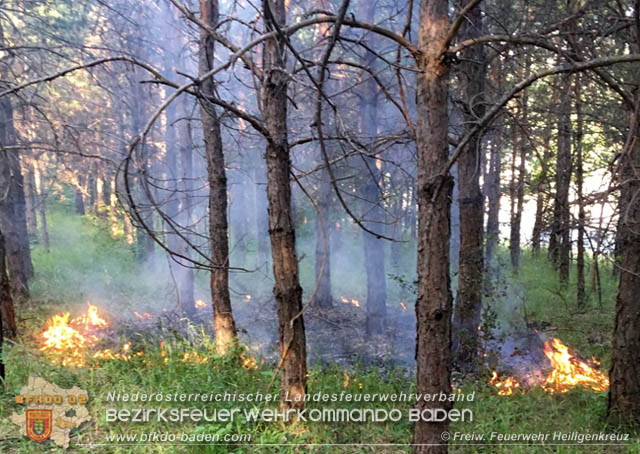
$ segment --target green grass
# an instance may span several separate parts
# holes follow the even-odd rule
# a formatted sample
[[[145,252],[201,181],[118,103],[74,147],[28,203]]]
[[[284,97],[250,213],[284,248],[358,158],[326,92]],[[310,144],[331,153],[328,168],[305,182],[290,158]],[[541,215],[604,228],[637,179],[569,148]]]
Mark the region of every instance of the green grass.
[[[158,301],[166,298],[167,284],[162,280],[163,264],[152,270],[135,262],[133,250],[120,238],[112,239],[102,221],[88,216],[82,218],[72,215],[68,206],[54,206],[50,213],[51,249],[48,253],[36,244],[32,254],[37,275],[32,283],[32,300],[19,308],[22,332],[17,345],[9,345],[5,352],[8,374],[5,386],[0,392],[0,451],[10,453],[63,452],[50,442],[40,445],[18,436],[16,428],[8,419],[13,411],[23,411],[14,399],[30,376],[39,376],[62,387],[78,386],[89,391],[89,409],[94,421],[72,432],[71,452],[92,453],[260,453],[264,452],[297,453],[304,452],[405,453],[412,436],[412,425],[404,418],[398,423],[320,423],[247,422],[241,417],[230,423],[106,423],[106,408],[133,408],[138,404],[106,402],[107,392],[221,393],[277,393],[279,388],[274,365],[261,363],[250,369],[243,367],[243,358],[249,354],[241,348],[226,357],[216,356],[211,340],[203,334],[191,341],[166,333],[164,357],[156,338],[149,337],[143,332],[134,335],[134,350],[145,354],[130,361],[112,360],[86,368],[62,367],[50,361],[37,351],[37,334],[50,314],[83,306],[88,298],[94,298],[108,314],[115,317],[118,310],[108,304],[113,301],[141,310],[158,307]],[[603,270],[603,304],[601,309],[592,294],[585,310],[576,310],[574,284],[564,289],[543,257],[534,258],[525,252],[519,278],[513,275],[503,266],[500,297],[493,302],[501,324],[522,322],[525,302],[527,322],[545,322],[568,344],[578,348],[585,355],[595,355],[608,366],[616,284],[608,269]],[[508,397],[498,396],[482,378],[462,384],[463,393],[475,392],[475,400],[458,406],[473,411],[473,421],[453,423],[450,431],[483,434],[499,433],[609,432],[604,419],[607,401],[607,394],[577,390],[561,395],[550,395],[538,389]],[[382,373],[374,369],[356,367],[348,371],[349,379],[345,388],[345,371],[338,365],[312,369],[309,374],[309,392],[394,393],[415,391],[415,382],[400,370]],[[82,447],[80,443],[102,443],[111,435],[143,432],[251,434],[251,445],[168,446],[164,445]],[[533,446],[488,444],[471,446],[452,442],[451,453],[640,453],[638,438],[629,446]],[[350,268],[337,281],[334,288],[336,295],[362,296],[362,275]],[[191,351],[209,359],[205,364],[184,363],[181,358]],[[331,406],[358,408],[367,404],[344,403],[310,403],[308,408]],[[374,447],[316,446],[321,443],[386,444]],[[157,407],[206,407],[201,403],[163,403]],[[406,413],[409,403],[385,403],[380,408],[399,408]],[[302,265],[307,285],[311,274],[309,255]],[[217,403],[216,408],[251,407],[251,404]],[[357,241],[345,242],[345,247],[356,252],[360,246]],[[261,447],[257,444],[287,443],[292,445]],[[347,285],[350,279],[361,287]]]

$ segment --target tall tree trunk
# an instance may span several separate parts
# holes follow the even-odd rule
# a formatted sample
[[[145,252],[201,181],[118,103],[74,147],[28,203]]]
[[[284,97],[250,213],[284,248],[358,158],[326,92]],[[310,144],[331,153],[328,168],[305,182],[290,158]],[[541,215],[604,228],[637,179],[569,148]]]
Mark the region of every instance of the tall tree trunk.
[[[464,370],[475,370],[477,365],[477,354],[479,346],[477,328],[481,320],[484,267],[483,254],[483,221],[484,207],[480,184],[482,144],[482,134],[477,134],[461,154],[458,160],[460,231],[460,240],[458,278],[458,290],[454,316],[454,349],[456,366]],[[485,104],[486,56],[483,46],[479,45],[465,49],[462,57],[463,65],[461,69],[464,98],[469,102],[463,108],[463,118],[468,130],[473,128],[474,122],[485,114]],[[468,14],[460,30],[460,39],[472,39],[482,35],[482,11],[480,7],[476,7]]]
[[[227,209],[227,183],[221,134],[220,123],[213,103],[201,99],[200,106],[200,113],[202,117],[210,192],[209,199],[209,220],[211,257],[212,265],[216,267],[212,269],[210,282],[216,341],[217,353],[223,354],[236,339],[236,326],[233,318],[229,292],[228,277],[229,255]],[[203,28],[200,32],[199,73],[204,74],[214,67],[214,40]],[[201,19],[213,28],[217,26],[219,18],[219,6],[217,0],[200,0]],[[214,80],[210,78],[201,84],[201,93],[205,96],[216,97]]]
[[[544,148],[540,164],[541,169],[536,188],[536,206],[535,219],[532,234],[532,251],[534,255],[538,254],[540,250],[542,233],[544,229],[544,215],[546,207],[546,191],[548,187],[548,172],[549,160],[551,157],[551,149],[550,145],[551,135],[551,128],[550,125],[546,128],[544,139]]]
[[[268,234],[269,226],[267,208],[268,203],[266,195],[266,185],[263,183],[265,170],[261,163],[256,163],[254,169],[253,175],[254,183],[254,205],[256,221],[255,230],[256,228],[257,250],[257,267],[261,267],[269,264],[269,247]]]
[[[318,207],[319,215],[322,216],[324,229],[323,231],[319,218],[316,222],[316,233],[315,268],[316,280],[319,276],[319,282],[315,297],[315,304],[320,307],[329,308],[333,306],[333,300],[331,290],[331,240],[330,236],[331,230],[330,213],[331,191],[330,177],[327,170],[323,169],[320,175],[316,200]]]
[[[386,315],[386,296],[387,298],[385,263],[385,245],[374,235],[368,232],[362,231],[367,282],[366,317],[366,334],[380,334],[384,330]],[[366,180],[364,188],[364,196],[367,206],[366,224],[368,229],[377,233],[383,231],[384,227],[385,214],[382,206],[382,181],[381,162],[373,156],[364,157]],[[364,83],[359,107],[360,131],[365,137],[365,142],[371,144],[369,154],[375,153],[374,144],[378,134],[378,89],[376,81],[369,76]],[[363,14],[365,22],[374,23],[376,6],[375,2],[364,0],[359,7],[364,8]],[[373,53],[367,52],[365,58],[365,65],[375,71],[376,57]],[[364,39],[370,48],[375,48],[375,41],[365,37]]]
[[[527,155],[526,132],[524,129],[528,124],[528,97],[526,89],[520,100],[520,105],[518,111],[519,115],[516,115],[514,120],[513,141],[513,158],[512,173],[516,173],[515,163],[518,159],[517,175],[512,175],[515,186],[512,191],[511,197],[517,198],[511,201],[512,210],[510,222],[510,256],[513,272],[518,275],[520,265],[521,247],[521,227],[522,215],[524,207],[524,197],[526,182],[526,163]],[[525,65],[522,76],[523,80],[529,76],[529,57],[525,56]]]
[[[416,76],[417,96],[416,140],[418,172],[417,182],[418,186],[418,297],[416,306],[417,326],[416,356],[417,370],[417,392],[429,394],[449,393],[451,389],[451,320],[452,300],[449,267],[450,211],[452,184],[450,176],[441,174],[447,163],[449,153],[447,137],[448,127],[447,101],[448,95],[448,68],[440,56],[449,29],[448,4],[447,0],[421,0],[420,5],[418,46],[421,54],[417,61],[419,72]],[[441,434],[449,428],[448,420],[440,422],[427,422],[421,420],[414,425],[414,453],[447,453],[447,446],[443,444]],[[438,408],[449,409],[451,402],[429,402],[421,400],[416,404],[419,410]]]
[[[269,227],[275,284],[274,289],[278,318],[281,376],[281,391],[283,396],[288,395],[293,401],[281,401],[284,407],[301,407],[305,404],[302,399],[306,392],[306,378],[307,374],[305,330],[302,314],[302,289],[300,285],[297,256],[295,246],[295,230],[292,217],[290,177],[291,166],[287,127],[287,99],[288,75],[286,70],[285,45],[282,40],[275,37],[265,41],[263,53],[264,59],[263,65],[264,71],[262,109],[266,128],[270,136],[266,150],[267,176],[267,194],[269,205]],[[275,31],[274,20],[280,28],[285,26],[286,18],[285,0],[263,0],[266,29],[270,31]]]
[[[3,333],[2,326],[4,326],[9,338],[14,339],[17,334],[17,327],[10,282],[7,271],[5,241],[2,232],[0,232],[0,337]],[[0,362],[2,357],[0,352]]]
[[[35,159],[33,164],[34,188],[37,199],[37,205],[40,218],[40,224],[42,240],[45,251],[49,252],[50,246],[48,227],[46,212],[46,195],[45,190],[44,177],[40,171],[40,167]]]
[[[85,207],[83,190],[84,184],[84,176],[78,174],[77,183],[75,189],[75,210],[76,214],[81,215],[85,215]]]
[[[13,122],[13,111],[11,103],[8,97],[2,97],[0,102],[0,229],[4,234],[8,269],[13,295],[19,297],[27,298],[29,294],[28,281],[33,272],[31,263],[26,222],[23,183],[18,153],[15,149],[8,148],[16,145],[16,134]],[[0,27],[0,44],[2,42]]]
[[[569,191],[572,173],[571,138],[572,131],[570,118],[571,112],[571,75],[561,75],[559,84],[560,100],[558,108],[558,140],[556,178],[556,190],[551,234],[554,238],[553,244],[550,243],[550,255],[553,262],[558,271],[560,280],[564,284],[568,283],[570,262],[570,226]]]
[[[493,274],[493,260],[498,243],[500,234],[500,226],[499,221],[501,190],[502,156],[502,137],[501,128],[496,127],[496,133],[492,136],[488,170],[485,182],[485,191],[488,202],[488,207],[486,229],[485,266],[490,276]]]
[[[577,307],[583,308],[585,303],[585,228],[586,216],[583,195],[583,148],[582,144],[583,134],[583,122],[581,94],[581,80],[578,74],[576,78],[574,91],[575,95],[576,117],[575,145],[576,147],[576,182],[578,209],[578,218],[577,255],[576,270],[577,276]]]
[[[620,204],[626,208],[620,212],[619,233],[621,265],[619,271],[620,277],[616,305],[616,313],[610,374],[610,384],[608,408],[608,419],[615,424],[640,426],[640,300],[638,296],[640,292],[640,204],[637,199],[640,189],[640,181],[637,171],[640,166],[640,97],[636,96],[635,110],[631,116],[631,125],[625,153],[621,155],[619,182],[621,187]]]
[[[26,215],[26,219],[29,236],[31,239],[37,242],[38,238],[37,207],[37,198],[35,194],[35,189],[33,171],[31,164],[25,166],[26,170],[24,191],[25,189]]]

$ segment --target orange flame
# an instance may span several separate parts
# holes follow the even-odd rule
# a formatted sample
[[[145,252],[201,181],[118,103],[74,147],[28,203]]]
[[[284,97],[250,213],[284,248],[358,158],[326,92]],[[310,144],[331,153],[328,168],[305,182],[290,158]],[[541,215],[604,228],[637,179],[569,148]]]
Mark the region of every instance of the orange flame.
[[[356,307],[360,307],[360,303],[358,299],[352,298],[341,297],[341,302],[348,304],[351,304]]]
[[[72,320],[70,324],[77,325],[84,325],[85,329],[87,330],[91,328],[106,328],[108,325],[107,321],[101,317],[98,313],[98,309],[96,306],[89,303],[87,313],[80,316]]]
[[[546,378],[541,383],[542,389],[551,394],[565,393],[578,386],[600,392],[606,391],[609,386],[609,380],[606,374],[596,368],[600,363],[594,358],[587,361],[582,361],[570,352],[568,347],[558,338],[545,342],[544,352],[550,362],[551,369]],[[506,396],[512,395],[515,389],[520,388],[520,384],[515,377],[507,377],[500,380],[494,370],[489,384],[498,389],[498,394]]]
[[[491,381],[490,379],[490,384],[495,387],[498,391],[498,395],[508,396],[513,395],[514,391],[520,388],[520,384],[515,378],[510,376],[500,380],[496,371],[493,371]]]
[[[194,305],[196,309],[202,309],[206,307],[206,303],[203,300],[199,299],[195,301]]]
[[[583,361],[577,358],[569,352],[569,348],[565,345],[557,338],[553,338],[552,342],[546,341],[544,352],[551,364],[552,369],[542,387],[551,394],[568,392],[572,387],[582,386],[583,388],[601,392],[607,390],[609,386],[609,380],[605,373],[600,371],[595,368],[599,363],[594,359],[591,361]]]
[[[246,301],[251,301],[252,299],[252,295],[250,294],[246,294],[245,297]]]
[[[46,322],[45,329],[42,333],[43,345],[40,350],[46,353],[61,355],[60,362],[63,366],[71,365],[80,367],[85,364],[84,355],[87,349],[95,345],[99,339],[93,332],[108,327],[108,322],[100,316],[96,306],[89,303],[87,313],[71,320],[68,312],[54,315]]]
[[[136,317],[140,319],[150,319],[153,317],[148,312],[144,312],[141,314],[135,311],[133,312]]]

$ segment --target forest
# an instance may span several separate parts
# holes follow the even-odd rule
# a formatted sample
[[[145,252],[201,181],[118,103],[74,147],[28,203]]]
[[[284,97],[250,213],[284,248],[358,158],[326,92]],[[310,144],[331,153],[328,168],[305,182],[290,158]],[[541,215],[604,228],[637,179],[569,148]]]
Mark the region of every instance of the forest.
[[[156,453],[640,453],[640,0],[0,0],[0,452]]]

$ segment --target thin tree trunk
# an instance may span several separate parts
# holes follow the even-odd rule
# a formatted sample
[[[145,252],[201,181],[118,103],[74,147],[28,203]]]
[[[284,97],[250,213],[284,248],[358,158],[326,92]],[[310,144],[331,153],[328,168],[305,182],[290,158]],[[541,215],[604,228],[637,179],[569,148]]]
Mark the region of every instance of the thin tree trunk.
[[[223,355],[236,340],[236,328],[231,306],[228,281],[229,249],[227,211],[227,182],[221,133],[220,123],[213,103],[200,100],[200,113],[202,118],[209,183],[210,187],[209,198],[209,221],[211,258],[212,264],[216,267],[211,270],[210,282],[217,351]],[[203,74],[214,68],[214,40],[203,28],[200,32],[199,73]],[[219,8],[217,0],[200,0],[200,14],[203,21],[215,28],[219,19]],[[201,92],[204,96],[216,97],[214,80],[210,78],[201,84]]]
[[[459,187],[460,239],[458,278],[458,290],[454,316],[454,339],[455,365],[464,370],[475,370],[477,366],[477,354],[479,346],[477,328],[481,321],[484,268],[483,257],[483,217],[484,211],[483,200],[480,184],[482,144],[482,134],[477,134],[461,154],[457,164]],[[461,72],[463,78],[464,98],[470,104],[463,106],[464,123],[470,130],[478,118],[482,118],[486,109],[484,99],[486,72],[486,56],[483,46],[479,45],[468,48],[462,57],[463,65]],[[469,13],[460,30],[461,39],[472,39],[482,35],[482,11],[479,6]]]
[[[536,198],[536,209],[534,225],[532,233],[532,251],[534,255],[538,255],[540,250],[542,234],[544,227],[544,215],[546,207],[546,192],[548,185],[548,168],[551,155],[550,141],[551,139],[551,128],[550,125],[546,128],[544,139],[544,148],[540,164],[541,170],[536,188],[537,193]]]
[[[447,0],[420,0],[419,45],[421,55],[417,62],[420,72],[416,74],[417,100],[416,142],[418,171],[417,183],[418,187],[418,297],[416,306],[417,326],[416,356],[417,370],[417,392],[428,394],[451,393],[451,319],[452,301],[449,266],[450,210],[452,183],[450,176],[441,174],[449,157],[447,100],[448,96],[448,69],[440,55],[449,28],[448,5]],[[450,427],[447,419],[441,422],[417,421],[414,427],[414,454],[439,454],[448,452],[441,434]],[[417,410],[440,408],[447,410],[453,405],[449,402],[434,402],[421,400],[417,404]]]
[[[83,191],[84,182],[84,178],[82,175],[78,175],[77,182],[75,189],[75,210],[76,214],[81,215],[85,215],[85,207]]]
[[[25,189],[26,214],[26,218],[29,235],[29,238],[37,242],[38,237],[37,208],[37,198],[35,194],[35,188],[32,165],[28,164],[25,166],[26,170],[24,191]]]
[[[500,234],[499,227],[499,221],[501,190],[502,156],[502,135],[500,128],[496,127],[496,132],[491,142],[489,165],[485,186],[485,190],[488,201],[488,208],[486,228],[486,237],[485,266],[491,276],[493,269],[493,260],[498,243]]]
[[[50,247],[46,209],[46,196],[44,188],[44,176],[41,174],[39,166],[36,159],[33,164],[34,178],[34,184],[35,194],[37,198],[37,205],[40,218],[40,224],[42,240],[45,251],[49,252]]]
[[[331,230],[330,213],[331,191],[330,177],[327,170],[324,168],[320,175],[319,185],[316,200],[318,206],[319,214],[323,219],[324,232],[321,227],[319,218],[316,222],[316,232],[315,269],[316,279],[320,277],[318,286],[315,297],[315,304],[320,307],[329,308],[333,307],[333,299],[331,291],[331,239],[330,234]]]
[[[266,195],[265,184],[263,184],[264,173],[264,169],[260,163],[256,163],[253,174],[254,184],[254,205],[256,222],[255,226],[257,243],[257,267],[261,267],[269,264],[269,247],[268,234],[269,226],[267,210],[268,201]]]
[[[575,144],[576,148],[576,182],[578,209],[578,215],[577,260],[576,264],[577,282],[577,304],[578,308],[583,308],[585,304],[585,228],[586,216],[583,195],[583,148],[582,144],[583,132],[583,122],[580,79],[577,75],[574,90],[575,94],[576,118]]]
[[[387,291],[386,287],[385,254],[386,244],[382,243],[376,236],[368,232],[362,232],[367,282],[366,317],[365,326],[367,334],[380,334],[384,330],[386,317],[386,303]],[[385,213],[382,207],[382,180],[381,163],[374,156],[364,157],[366,180],[363,193],[366,203],[366,224],[368,229],[376,233],[381,232],[384,228]],[[364,83],[359,107],[360,131],[365,137],[365,142],[373,144],[368,150],[370,154],[375,153],[374,144],[378,134],[378,90],[376,82],[373,78],[368,78]],[[364,20],[368,23],[374,23],[376,6],[375,2],[365,0],[360,3],[363,12]],[[365,65],[375,71],[377,56],[367,51],[365,58]],[[370,38],[365,38],[366,44],[371,48],[375,48],[375,41]]]
[[[554,206],[552,232],[554,238],[553,247],[550,251],[551,258],[558,271],[560,280],[564,284],[568,283],[569,276],[570,256],[571,245],[570,236],[569,191],[572,173],[571,138],[571,100],[570,95],[571,75],[560,75],[559,90],[561,94],[558,110],[559,114],[558,125],[558,145],[556,179],[556,190]]]
[[[269,204],[269,227],[275,284],[274,291],[277,309],[280,352],[281,387],[282,397],[288,396],[291,400],[282,400],[282,407],[303,407],[307,376],[305,331],[302,314],[302,289],[300,285],[298,265],[295,244],[295,230],[292,217],[290,177],[291,166],[287,126],[287,89],[289,76],[286,71],[285,52],[285,44],[279,39],[274,37],[265,41],[263,53],[263,64],[264,72],[262,106],[265,124],[270,136],[266,150],[267,176],[267,196]],[[275,30],[274,21],[281,27],[285,27],[286,17],[285,0],[263,1],[265,24],[268,31]]]

